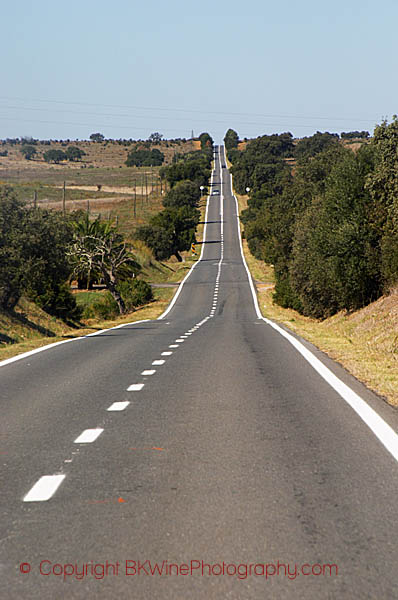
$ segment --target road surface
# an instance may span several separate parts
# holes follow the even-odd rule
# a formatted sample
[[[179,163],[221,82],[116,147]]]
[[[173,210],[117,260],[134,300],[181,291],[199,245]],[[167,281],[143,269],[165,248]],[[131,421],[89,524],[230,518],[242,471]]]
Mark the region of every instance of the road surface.
[[[0,546],[1,598],[39,600],[100,598],[179,599],[389,599],[398,598],[396,553],[398,534],[396,507],[398,495],[397,461],[355,411],[278,331],[258,317],[239,243],[236,210],[228,170],[220,167],[219,149],[216,158],[212,185],[222,193],[209,198],[203,255],[180,290],[176,301],[164,319],[121,327],[52,348],[0,367],[1,425],[1,515]],[[329,369],[356,392],[397,432],[397,414],[311,345],[303,342]]]

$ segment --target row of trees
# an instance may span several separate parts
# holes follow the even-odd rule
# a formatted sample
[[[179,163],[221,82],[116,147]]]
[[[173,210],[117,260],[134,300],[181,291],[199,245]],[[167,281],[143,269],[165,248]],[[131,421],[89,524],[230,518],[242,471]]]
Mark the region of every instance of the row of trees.
[[[51,162],[58,163],[65,160],[72,161],[76,161],[81,160],[81,158],[87,154],[79,148],[75,146],[69,146],[65,151],[58,149],[51,149],[47,151],[43,154],[43,157],[46,162]],[[37,148],[33,145],[23,145],[20,150],[24,157],[28,160],[30,160],[37,155]]]
[[[356,153],[344,147],[330,134],[317,134],[306,140],[293,169],[285,157],[297,155],[297,147],[293,148],[287,134],[280,136],[263,136],[248,143],[246,150],[234,158],[232,170],[237,191],[242,194],[246,186],[251,188],[248,209],[241,213],[250,250],[256,257],[274,265],[276,278],[275,299],[281,306],[294,308],[307,315],[324,318],[342,309],[357,309],[376,299],[398,282],[398,121],[395,116],[391,124],[384,122],[376,128],[371,142],[362,145]]]
[[[150,287],[146,282],[135,279],[141,268],[128,245],[112,222],[90,221],[88,213],[80,211],[67,215],[38,208],[30,208],[17,199],[11,188],[1,187],[0,192],[0,310],[12,311],[22,296],[28,297],[50,314],[69,320],[76,320],[81,316],[75,298],[70,291],[70,279],[84,279],[89,287],[91,281],[100,280],[104,283],[120,313],[148,300],[153,296]]]
[[[125,162],[126,166],[138,166],[136,167],[145,166],[161,166],[164,161],[164,154],[160,150],[156,149],[150,149],[140,148],[138,149],[134,149],[129,152],[127,159]]]
[[[172,256],[176,257],[178,261],[182,262],[181,252],[189,250],[192,243],[196,242],[195,231],[200,219],[200,214],[198,207],[201,195],[200,186],[206,186],[211,173],[211,165],[213,149],[213,141],[207,132],[200,136],[202,150],[186,154],[179,160],[168,166],[161,169],[161,176],[167,180],[171,188],[163,200],[164,209],[152,217],[149,224],[138,229],[137,235],[153,252],[156,259],[161,260],[166,260]]]

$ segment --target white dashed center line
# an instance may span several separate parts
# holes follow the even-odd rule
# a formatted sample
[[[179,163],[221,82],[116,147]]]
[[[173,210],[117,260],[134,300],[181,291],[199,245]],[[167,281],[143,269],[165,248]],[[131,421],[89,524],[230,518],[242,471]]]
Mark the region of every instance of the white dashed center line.
[[[162,356],[169,356],[173,354],[173,352],[171,351],[164,351],[166,352],[162,352],[161,355]]]
[[[141,391],[145,384],[144,383],[140,383],[138,384],[134,384],[130,385],[127,389],[127,391]]]
[[[88,429],[83,431],[74,441],[74,443],[91,443],[95,441],[101,434],[104,430],[101,428],[98,428],[94,429]]]
[[[156,370],[154,369],[150,369],[152,370],[144,370],[141,374],[141,375],[146,376],[150,376],[156,373]]]
[[[152,365],[157,366],[163,365],[165,362],[165,360],[156,360],[152,362]]]
[[[129,401],[122,401],[118,402],[114,402],[107,410],[108,411],[121,411],[125,409],[130,403]]]
[[[26,495],[22,500],[26,502],[41,501],[46,501],[50,499],[62,482],[66,475],[52,475],[50,476],[42,476],[31,489]]]

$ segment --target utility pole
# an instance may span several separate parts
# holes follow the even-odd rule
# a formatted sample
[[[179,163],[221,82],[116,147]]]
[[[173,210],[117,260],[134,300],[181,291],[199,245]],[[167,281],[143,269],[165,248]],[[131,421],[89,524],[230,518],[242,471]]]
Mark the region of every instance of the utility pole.
[[[63,185],[63,213],[65,216],[66,212],[66,183],[64,180]]]
[[[141,181],[141,209],[143,209],[144,203],[144,175],[142,172]]]
[[[37,207],[37,191],[34,191],[34,197],[33,202],[35,210]]]
[[[148,205],[148,184],[147,177],[147,173],[145,170],[145,184],[146,198],[146,202]]]
[[[134,220],[136,217],[136,179],[134,179],[134,214],[133,212],[134,216]]]

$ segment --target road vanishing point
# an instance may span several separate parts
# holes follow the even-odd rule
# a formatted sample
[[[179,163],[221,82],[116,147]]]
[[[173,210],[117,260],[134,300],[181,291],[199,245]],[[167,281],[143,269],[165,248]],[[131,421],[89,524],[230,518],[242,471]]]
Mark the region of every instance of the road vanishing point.
[[[212,187],[221,193],[208,197],[204,243],[195,247],[202,255],[178,290],[168,310],[159,319],[121,326],[0,363],[1,425],[1,495],[0,566],[2,599],[30,600],[126,598],[157,600],[214,599],[377,600],[398,598],[397,579],[398,415],[343,369],[310,344],[261,317],[250,276],[242,256],[237,208],[222,147],[216,147]]]

